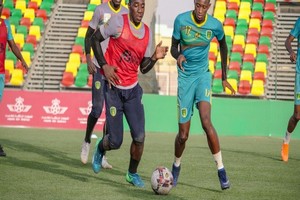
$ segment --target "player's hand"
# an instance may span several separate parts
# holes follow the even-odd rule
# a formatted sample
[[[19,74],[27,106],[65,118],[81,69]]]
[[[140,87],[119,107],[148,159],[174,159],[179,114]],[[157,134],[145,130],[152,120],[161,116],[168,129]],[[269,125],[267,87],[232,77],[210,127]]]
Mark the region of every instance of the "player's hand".
[[[295,52],[292,52],[290,55],[290,59],[292,63],[295,63],[297,59],[297,54],[296,56]]]
[[[23,67],[27,74],[29,68],[28,67],[28,66],[24,59],[21,61]]]
[[[155,58],[156,60],[165,58],[165,57],[167,54],[169,48],[167,47],[169,46],[160,46],[162,45],[162,41],[160,41],[160,42],[156,47],[154,56],[154,60]]]
[[[184,68],[182,64],[184,62],[186,62],[186,59],[184,55],[182,54],[180,54],[177,60],[177,64],[182,71],[184,71]]]
[[[235,95],[236,93],[236,91],[235,91],[227,80],[223,80],[222,83],[224,90],[227,88],[231,91],[231,95]]]
[[[96,71],[97,71],[95,66],[91,59],[91,56],[90,55],[86,55],[86,59],[89,73],[92,74],[96,73]]]
[[[117,67],[108,65],[107,63],[105,66],[104,64],[102,68],[104,72],[104,74],[109,84],[109,88],[111,88],[111,85],[115,86],[120,83],[120,80],[117,74],[116,75]]]

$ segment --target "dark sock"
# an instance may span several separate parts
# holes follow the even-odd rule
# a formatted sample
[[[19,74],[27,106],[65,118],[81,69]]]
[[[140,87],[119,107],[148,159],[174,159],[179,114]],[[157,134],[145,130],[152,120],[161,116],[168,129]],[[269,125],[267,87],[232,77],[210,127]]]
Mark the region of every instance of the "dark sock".
[[[86,142],[91,143],[91,135],[94,128],[97,122],[98,118],[93,117],[91,114],[88,117],[87,121],[87,125],[85,139]]]
[[[137,168],[139,164],[140,161],[136,160],[135,160],[132,158],[130,158],[129,170],[128,171],[133,174],[136,173],[137,173]]]
[[[105,151],[106,152],[103,146],[103,140],[101,140],[98,146],[98,150],[104,155],[105,155]]]

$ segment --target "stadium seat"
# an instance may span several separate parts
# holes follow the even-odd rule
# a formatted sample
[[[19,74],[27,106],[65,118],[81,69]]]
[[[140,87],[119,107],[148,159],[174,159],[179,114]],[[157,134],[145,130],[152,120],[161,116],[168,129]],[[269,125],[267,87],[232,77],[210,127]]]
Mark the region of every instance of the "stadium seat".
[[[262,27],[267,28],[273,29],[273,21],[272,20],[264,19],[262,22]]]
[[[61,84],[67,87],[72,86],[74,83],[74,77],[72,72],[63,72],[63,75],[62,79]]]
[[[261,36],[259,39],[259,45],[265,45],[269,47],[270,49],[271,45],[271,41],[270,38],[265,36]]]
[[[23,15],[24,13],[27,8],[26,1],[16,1],[15,5],[15,9],[20,9],[22,13]]]
[[[31,0],[32,2],[36,2],[38,6],[40,6],[43,0]]]
[[[265,11],[263,15],[263,19],[266,20],[273,20],[271,21],[275,22],[275,14],[274,13],[269,11]]]
[[[52,4],[46,1],[42,1],[42,2],[39,8],[46,11],[48,16],[49,14],[50,16],[52,8]]]
[[[36,36],[36,40],[39,41],[41,37],[40,26],[36,25],[32,25],[31,27],[30,25],[29,31],[29,35],[35,35]]]
[[[31,8],[27,9],[24,11],[24,16],[23,14],[24,18],[29,18],[31,23],[34,21],[35,15],[35,10],[33,9],[29,9]]]
[[[215,70],[215,65],[214,67],[215,63],[215,62],[211,60],[209,60],[209,69],[212,74],[214,74]]]
[[[211,52],[215,54],[216,57],[218,54],[218,43],[214,42],[212,42],[211,41],[210,46],[209,52]]]
[[[223,89],[222,80],[220,79],[213,79],[212,90],[212,92],[218,94],[223,93]]]
[[[78,28],[77,37],[83,37],[84,38],[86,34],[87,30],[87,28],[81,27]]]
[[[249,23],[250,17],[250,13],[246,12],[239,12],[238,16],[238,20],[243,19],[247,21],[247,23]]]
[[[84,14],[83,20],[87,20],[90,21],[91,20],[94,13],[93,11],[85,11]]]
[[[239,79],[239,75],[237,71],[235,70],[228,70],[227,73],[227,79],[235,79],[237,82]]]
[[[28,30],[31,25],[31,22],[29,18],[23,18],[25,17],[21,18],[20,23],[20,25],[23,25],[27,27]]]
[[[221,66],[221,62],[217,62],[215,66],[216,71],[217,70],[223,68]]]
[[[11,74],[14,69],[14,60],[6,59],[5,59],[5,69],[8,70],[9,74]]]
[[[237,90],[237,85],[238,81],[235,79],[227,79],[228,82],[232,87],[236,92]],[[225,93],[227,94],[231,94],[231,91],[227,88],[225,88]]]
[[[255,60],[255,58],[253,54],[244,54],[243,58],[243,62],[250,62],[254,64]]]
[[[37,45],[37,43],[36,36],[34,35],[28,35],[26,39],[26,43],[31,43],[34,47],[35,49]]]
[[[266,11],[273,12],[275,15],[276,11],[275,4],[266,2],[264,6],[264,11]]]
[[[78,63],[78,68],[79,66],[81,61],[80,54],[78,53],[70,53],[68,61],[70,62],[77,63]]]
[[[89,26],[89,21],[85,20],[82,20],[81,23],[81,27],[88,28]]]
[[[230,58],[230,62],[231,62],[235,61],[240,63],[241,65],[242,61],[242,57],[240,53],[233,53],[235,52],[231,53]]]
[[[238,44],[240,44],[244,50],[245,46],[245,39],[244,35],[236,35],[234,36],[233,45]]]
[[[17,16],[11,16],[9,19],[10,24],[15,26],[16,29],[19,25],[20,23],[20,20],[21,18]]]
[[[79,71],[75,79],[75,83],[74,83],[76,87],[83,87],[87,85],[88,81],[88,75],[90,74],[83,73]]]
[[[230,10],[234,10],[237,14],[239,11],[239,7],[237,3],[235,2],[227,2],[227,13],[229,9]]]
[[[28,3],[27,8],[34,9],[35,13],[39,8],[39,5],[38,7],[37,2],[31,1],[29,2]]]
[[[239,10],[240,14],[241,12],[249,14],[248,15],[248,17],[251,13],[251,3],[250,2],[242,1],[240,3]]]
[[[264,95],[264,84],[262,80],[254,80],[252,86],[251,90],[251,94],[255,96],[260,96]]]
[[[76,37],[75,40],[75,44],[81,45],[84,49],[85,40],[85,37]]]
[[[262,80],[265,85],[265,77],[264,72],[254,72],[253,79],[254,80]]]
[[[243,35],[246,39],[247,31],[248,27],[246,26],[236,26],[235,33],[235,35]]]
[[[256,62],[265,62],[266,64],[267,66],[269,62],[268,63],[268,58],[266,54],[264,54],[258,53],[256,58]]]
[[[231,18],[226,18],[224,21],[223,25],[226,26],[232,26],[235,30],[235,20]]]
[[[245,31],[248,29],[249,21],[247,21],[247,20],[242,18],[242,19],[239,18],[237,22],[237,28],[243,29]]]
[[[245,70],[241,70],[240,79],[240,81],[245,80],[249,81],[251,85],[252,81],[252,75],[251,71]]]
[[[238,93],[244,95],[248,95],[250,93],[251,89],[251,85],[249,81],[245,80],[242,80],[239,82]]]
[[[11,10],[13,10],[15,8],[14,3],[13,1],[7,0],[5,1],[3,1],[3,7],[7,8]]]
[[[229,70],[233,70],[237,71],[238,75],[240,75],[241,69],[240,65],[241,65],[239,62],[233,61],[231,63],[230,61],[228,68]]]
[[[259,3],[263,5],[264,7],[265,0],[253,0],[253,3]]]
[[[240,6],[240,0],[228,0],[228,2],[232,2],[237,3],[238,6]]]
[[[3,7],[2,12],[2,16],[5,16],[5,19],[8,19],[10,17],[11,13],[9,8],[7,8]]]
[[[80,64],[79,63],[71,62],[67,62],[65,70],[65,72],[70,72],[72,73],[75,78],[76,76],[78,71],[77,70]]]
[[[222,77],[222,70],[220,69],[216,69],[213,75],[213,78],[216,79],[221,79]]]
[[[249,27],[247,36],[249,37],[250,36],[254,36],[259,37],[259,33],[257,29],[255,28],[250,28]]]
[[[39,17],[43,19],[44,23],[46,23],[48,19],[47,13],[46,10],[38,9],[36,12],[36,17]]]
[[[92,87],[93,77],[91,74],[89,74],[88,79],[88,84],[86,84],[90,87]]]
[[[21,33],[17,33],[14,35],[14,39],[15,43],[20,45],[20,48],[22,48],[25,42],[25,38],[24,40],[25,36]]]
[[[83,47],[80,45],[74,44],[72,47],[72,53],[80,53],[78,54],[83,55]]]
[[[258,31],[259,33],[261,29],[261,20],[254,18],[252,19],[250,19],[249,26],[249,28],[256,28]]]
[[[225,26],[223,27],[224,29],[225,35],[227,35],[231,37],[232,40],[234,36],[234,28],[231,26]]]
[[[14,69],[11,76],[10,83],[11,85],[16,86],[22,86],[24,82],[23,74],[23,70],[19,69]]]
[[[258,11],[252,11],[251,15],[250,16],[251,19],[259,19],[261,22],[262,18],[262,13]]]
[[[261,13],[263,13],[264,10],[263,5],[262,3],[258,2],[254,2],[252,5],[252,11],[257,11]]]
[[[271,40],[272,37],[273,29],[266,27],[262,27],[260,35],[262,36],[266,36],[270,38]]]
[[[265,3],[271,3],[275,5],[276,4],[276,0],[265,0]]]
[[[259,37],[254,35],[251,35],[247,37],[246,42],[248,44],[253,44],[258,45]]]
[[[89,4],[100,5],[101,4],[101,0],[90,0]]]
[[[234,19],[235,23],[237,20],[237,12],[234,10],[227,10],[226,14],[225,15],[226,18],[230,18]]]
[[[29,51],[21,51],[21,53],[25,61],[28,66],[29,68],[31,64],[31,56]]]
[[[257,52],[262,54],[266,54],[268,57],[270,55],[269,51],[269,47],[266,45],[259,45],[258,48]]]
[[[222,23],[225,21],[225,17],[224,13],[219,11],[220,12],[214,12],[213,16],[217,19]]]
[[[240,53],[241,56],[243,56],[244,50],[242,45],[240,44],[234,44],[232,47],[232,51],[231,49],[232,53]]]
[[[254,58],[256,57],[256,53],[257,47],[255,44],[246,44],[245,47],[245,52],[243,53],[247,54],[251,54],[255,57]]]
[[[15,9],[11,11],[11,16],[15,16],[21,18],[22,18],[23,15],[21,10],[19,9]]]
[[[255,71],[253,72],[263,72],[265,77],[267,76],[267,64],[264,62],[259,62],[258,60],[255,64]]]
[[[92,4],[88,4],[87,9],[87,11],[93,11],[94,13],[94,11],[97,6],[98,5]]]
[[[20,24],[17,28],[16,33],[21,34],[25,35],[24,36],[24,41],[25,39],[26,38],[28,34],[28,30],[27,26],[21,25]]]
[[[32,24],[32,25],[36,25],[40,27],[41,34],[43,32],[44,32],[45,25],[44,24],[43,18],[37,17],[36,16]]]
[[[246,70],[251,71],[251,75],[252,74],[254,73],[254,66],[252,62],[243,62],[242,66],[242,70]]]
[[[34,48],[33,44],[29,43],[24,43],[22,50],[25,51],[31,52],[30,53],[30,57],[33,58],[34,52]]]
[[[13,60],[14,64],[15,65],[17,61],[17,58],[12,51],[6,51],[6,58],[4,59]]]

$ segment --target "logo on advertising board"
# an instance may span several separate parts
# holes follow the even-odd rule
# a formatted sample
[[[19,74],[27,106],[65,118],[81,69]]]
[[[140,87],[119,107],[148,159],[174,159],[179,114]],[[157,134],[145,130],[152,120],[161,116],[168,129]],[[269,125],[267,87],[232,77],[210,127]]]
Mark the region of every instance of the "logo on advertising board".
[[[62,115],[67,111],[68,107],[66,107],[60,106],[60,100],[56,98],[52,100],[52,105],[50,106],[43,106],[43,108],[46,114],[49,114],[46,116],[42,116],[42,120],[46,123],[66,123],[69,119],[69,117],[56,116],[58,115]]]
[[[79,107],[79,110],[81,114],[81,117],[78,117],[78,120],[80,124],[87,124],[87,117],[90,113],[92,109],[92,101],[88,101],[87,105],[88,103],[87,107]]]
[[[10,112],[15,114],[9,114],[5,115],[5,118],[9,121],[26,121],[26,122],[30,121],[33,117],[33,116],[25,113],[28,113],[32,106],[24,104],[24,99],[25,98],[19,97],[15,99],[15,104],[7,104],[7,107]]]

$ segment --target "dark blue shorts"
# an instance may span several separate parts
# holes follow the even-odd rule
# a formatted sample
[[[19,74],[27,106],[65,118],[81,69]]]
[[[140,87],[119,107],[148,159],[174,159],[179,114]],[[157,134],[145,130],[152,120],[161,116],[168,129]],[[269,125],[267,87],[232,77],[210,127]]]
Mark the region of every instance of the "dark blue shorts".
[[[120,89],[115,87],[109,88],[106,80],[104,89],[106,106],[106,126],[108,133],[109,144],[112,149],[119,148],[123,141],[123,133],[124,129],[123,124],[123,115],[124,115],[128,123],[133,141],[143,143],[145,136],[145,123],[144,108],[142,103],[142,99],[143,91],[139,84],[131,89]]]

